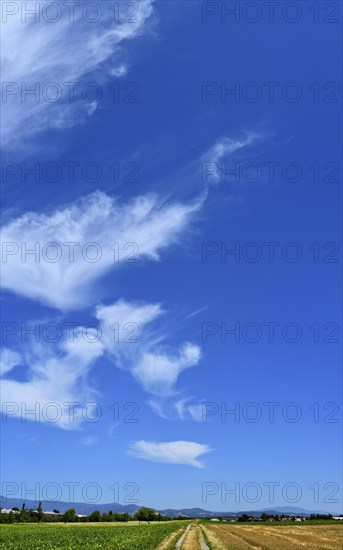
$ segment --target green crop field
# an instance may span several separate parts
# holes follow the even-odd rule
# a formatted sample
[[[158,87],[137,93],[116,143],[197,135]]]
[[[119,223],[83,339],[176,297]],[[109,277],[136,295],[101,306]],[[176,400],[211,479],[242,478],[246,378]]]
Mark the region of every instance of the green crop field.
[[[0,548],[8,550],[154,550],[170,535],[185,526],[184,522],[169,522],[167,523],[134,525],[100,524],[87,525],[81,524],[76,525],[66,524],[32,524],[0,525]]]

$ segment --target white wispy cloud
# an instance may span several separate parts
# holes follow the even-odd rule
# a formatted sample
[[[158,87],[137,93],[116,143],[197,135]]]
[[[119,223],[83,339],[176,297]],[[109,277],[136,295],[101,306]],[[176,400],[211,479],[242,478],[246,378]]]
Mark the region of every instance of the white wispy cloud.
[[[250,146],[263,137],[261,134],[254,131],[250,131],[245,133],[243,137],[239,138],[233,138],[228,136],[224,136],[217,140],[216,143],[207,150],[202,157],[203,172],[206,167],[206,182],[218,182],[221,176],[220,167],[220,163],[226,160],[237,151]]]
[[[62,2],[56,17],[56,8],[48,11],[49,0],[29,3],[20,1],[12,3],[13,9],[3,10],[14,13],[2,17],[2,40],[1,47],[2,81],[5,85],[4,90],[2,125],[2,146],[12,146],[29,140],[36,134],[50,128],[58,129],[72,126],[94,113],[97,103],[87,97],[96,89],[84,91],[89,82],[96,82],[100,87],[110,78],[123,77],[127,72],[128,66],[125,43],[142,35],[153,12],[153,0],[141,0],[135,4],[135,15],[130,17],[126,9],[115,16],[114,7],[108,2],[96,2],[100,13],[92,13],[92,9],[85,13],[83,3],[72,9]],[[23,90],[38,90],[37,94],[24,94]],[[28,14],[27,10],[35,13]],[[96,22],[89,21],[96,18]]]
[[[172,392],[178,377],[182,371],[190,367],[197,365],[201,357],[201,350],[197,345],[187,342],[174,354],[162,351],[145,351],[137,365],[133,371],[135,377],[148,392],[160,395],[167,395]]]
[[[191,419],[198,422],[203,422],[203,403],[190,403],[190,399],[186,398],[181,400],[180,400],[175,403],[175,407],[178,413],[180,419]]]
[[[207,310],[209,306],[205,306],[200,308],[192,312],[187,315],[186,315],[185,319],[189,319],[200,314],[201,313]]]
[[[0,356],[0,375],[2,376],[9,372],[16,366],[22,364],[22,358],[20,354],[8,348],[2,348]]]
[[[166,203],[156,195],[144,195],[124,204],[104,193],[98,191],[50,214],[29,212],[9,222],[2,230],[2,287],[23,296],[63,310],[82,308],[88,305],[94,298],[92,294],[96,281],[106,273],[123,265],[134,266],[134,262],[145,259],[158,261],[160,251],[176,242],[187,227],[200,207],[200,203],[195,201],[189,204],[173,203]],[[24,253],[36,249],[36,254]]]
[[[153,442],[142,440],[131,443],[129,454],[138,458],[144,459],[155,462],[187,465],[202,469],[204,466],[198,458],[211,450],[208,445],[189,441]]]
[[[175,386],[179,376],[184,370],[197,365],[201,357],[200,347],[187,341],[178,348],[172,348],[166,344],[167,335],[156,325],[164,311],[159,304],[143,304],[131,303],[121,300],[110,306],[99,306],[96,310],[96,316],[100,323],[104,346],[111,359],[117,367],[130,371],[135,380],[140,384],[147,393],[164,397],[175,394]],[[114,339],[113,329],[114,319],[118,328]]]
[[[161,401],[177,393],[176,385],[180,374],[186,369],[197,365],[202,354],[199,347],[188,342],[173,348],[167,344],[168,334],[160,329],[160,319],[164,312],[159,304],[142,303],[138,304],[121,300],[109,306],[100,305],[96,308],[95,316],[98,321],[98,327],[74,327],[72,331],[66,329],[58,345],[45,342],[34,342],[24,346],[22,355],[7,348],[1,353],[2,361],[2,373],[7,375],[1,380],[3,409],[5,414],[28,420],[53,424],[65,429],[75,429],[81,426],[83,422],[82,409],[85,404],[99,397],[90,376],[91,370],[97,361],[105,357],[116,367],[128,371],[133,378],[149,395],[158,395]],[[15,379],[11,374],[12,368],[18,364],[22,365],[25,381]],[[36,410],[36,415],[25,412]],[[56,421],[50,419],[56,416]]]
[[[192,398],[188,397],[183,397],[178,399],[174,396],[159,398],[155,396],[149,400],[149,404],[155,413],[162,418],[169,420],[180,420],[195,421],[200,423],[204,421],[203,402],[194,402]]]
[[[94,399],[96,393],[88,382],[88,375],[93,364],[103,354],[103,347],[101,342],[96,340],[97,332],[93,329],[88,329],[91,342],[86,340],[80,327],[74,330],[74,341],[70,341],[66,338],[58,347],[42,343],[34,344],[29,350],[26,345],[26,351],[20,359],[25,373],[26,381],[19,381],[10,377],[1,380],[1,391],[2,411],[5,415],[20,418],[25,421],[41,422],[67,429],[77,429],[85,419],[82,414],[83,406]]]

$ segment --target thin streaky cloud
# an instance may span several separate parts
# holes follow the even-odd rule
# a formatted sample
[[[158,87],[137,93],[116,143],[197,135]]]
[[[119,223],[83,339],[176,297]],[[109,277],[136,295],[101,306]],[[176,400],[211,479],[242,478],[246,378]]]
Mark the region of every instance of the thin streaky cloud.
[[[8,348],[2,348],[0,356],[0,375],[3,376],[11,371],[15,367],[22,364],[22,358],[20,354]]]
[[[7,404],[3,410],[5,415],[23,419],[27,416],[25,411],[37,410],[37,415],[28,415],[28,420],[54,424],[60,428],[72,430],[77,429],[83,424],[82,405],[102,396],[91,378],[91,372],[97,361],[105,358],[109,361],[108,368],[114,367],[127,371],[135,382],[139,384],[147,394],[157,396],[162,401],[178,393],[176,386],[180,375],[188,368],[197,366],[201,357],[201,348],[189,342],[185,342],[178,346],[169,347],[166,329],[161,332],[161,316],[165,313],[160,304],[140,303],[131,303],[121,300],[109,306],[100,305],[96,308],[95,316],[99,324],[99,329],[79,326],[74,329],[72,334],[65,330],[62,340],[57,345],[46,342],[35,342],[23,345],[22,355],[7,348],[2,350],[2,372],[5,377],[1,380],[2,390],[2,401]],[[12,369],[19,363],[25,376],[25,382],[12,375]],[[127,327],[137,329],[136,340],[127,341]],[[115,339],[113,329],[114,321],[118,327]],[[50,414],[56,414],[56,419],[51,422]],[[68,403],[79,403],[70,409]]]
[[[132,443],[128,452],[131,456],[155,462],[192,466],[198,468],[204,468],[204,464],[198,458],[212,450],[207,444],[202,444],[190,441],[153,442],[144,440],[140,440]]]
[[[63,206],[51,213],[41,212],[28,212],[4,225],[1,235],[2,245],[2,287],[17,294],[64,311],[79,309],[96,303],[99,279],[108,272],[113,271],[124,265],[134,269],[137,261],[159,261],[161,251],[178,242],[194,219],[201,206],[199,200],[186,204],[178,203],[165,203],[163,199],[153,194],[141,196],[125,203],[98,191],[71,204]],[[25,253],[36,249],[36,254]]]
[[[68,430],[78,429],[84,421],[82,410],[84,404],[94,400],[97,396],[97,391],[91,385],[88,380],[89,373],[95,362],[103,353],[102,343],[95,340],[97,334],[94,329],[88,329],[91,342],[84,339],[82,330],[80,326],[74,330],[74,339],[71,343],[67,338],[59,344],[36,343],[31,346],[26,344],[21,359],[22,369],[25,375],[25,381],[18,380],[9,372],[6,378],[1,379],[1,391],[2,411],[5,416],[16,417],[25,422],[29,421],[43,423]]]
[[[220,178],[220,171],[218,168],[218,164],[224,161],[236,152],[242,149],[244,149],[254,144],[259,140],[265,138],[263,134],[253,131],[249,131],[241,138],[234,138],[227,136],[222,137],[212,146],[205,152],[201,159],[203,166],[206,164],[214,170],[208,170],[206,181],[210,183],[213,182],[218,182]]]
[[[186,315],[185,319],[189,319],[207,310],[209,306],[205,306],[203,307],[198,309],[194,311],[187,315]]]
[[[72,17],[66,6],[62,5],[62,16],[52,23],[41,15],[48,0],[32,3],[36,13],[27,14],[24,22],[21,2],[15,3],[19,9],[3,20],[1,52],[2,78],[4,95],[2,109],[2,146],[13,148],[21,147],[44,130],[69,128],[91,116],[96,111],[97,102],[90,98],[92,91],[85,92],[83,88],[92,82],[98,85],[97,91],[108,81],[125,76],[128,70],[127,55],[125,49],[126,41],[137,39],[143,35],[152,16],[154,0],[140,0],[135,18],[129,21],[115,22],[113,13],[108,2],[102,3],[101,18],[95,23],[87,20],[82,11],[82,6],[77,6]],[[36,94],[24,94],[25,90],[36,90]]]
[[[168,333],[165,329],[161,329],[161,318],[164,312],[159,304],[144,304],[131,303],[121,300],[110,306],[97,306],[96,311],[96,316],[100,323],[103,341],[107,355],[112,363],[117,367],[131,372],[132,376],[148,394],[158,396],[163,400],[177,393],[176,385],[179,377],[184,371],[199,364],[201,357],[201,350],[199,346],[187,341],[178,346],[168,347]],[[125,328],[131,325],[138,331],[134,337],[137,340],[129,345],[126,339],[127,333]],[[118,341],[114,341],[113,332],[110,328],[113,324],[113,319],[115,319],[119,328]]]

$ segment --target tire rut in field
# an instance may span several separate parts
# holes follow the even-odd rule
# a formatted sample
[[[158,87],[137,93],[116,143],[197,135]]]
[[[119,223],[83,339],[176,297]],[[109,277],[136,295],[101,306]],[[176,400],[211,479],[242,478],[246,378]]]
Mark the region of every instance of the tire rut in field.
[[[211,546],[217,550],[227,550],[227,545],[224,547],[220,541],[214,534],[214,533],[203,526],[202,529],[204,532]]]
[[[191,524],[187,528],[175,546],[175,550],[210,550],[205,540],[203,533],[198,525]]]
[[[188,525],[184,532],[181,536],[179,540],[177,542],[175,546],[175,550],[180,550],[183,543],[191,527],[191,525]]]
[[[202,530],[199,529],[200,533],[199,535],[200,541],[201,550],[210,550],[210,549],[205,540],[204,534]]]
[[[169,550],[173,547],[173,543],[175,544],[178,540],[184,531],[183,529],[179,529],[175,534],[175,532],[171,534],[168,538],[164,540],[156,550]]]

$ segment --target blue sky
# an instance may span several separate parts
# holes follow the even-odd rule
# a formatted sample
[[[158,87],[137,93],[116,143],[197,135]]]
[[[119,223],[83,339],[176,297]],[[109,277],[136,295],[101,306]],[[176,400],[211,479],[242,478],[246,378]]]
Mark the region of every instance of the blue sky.
[[[240,1],[237,14],[226,19],[222,2],[141,1],[116,3],[119,11],[112,13],[107,2],[95,2],[87,13],[77,5],[73,16],[64,8],[54,14],[51,2],[40,2],[36,14],[25,17],[25,3],[3,3],[3,19],[2,282],[2,382],[3,494],[20,498],[80,500],[132,502],[161,508],[198,506],[214,510],[238,510],[290,505],[337,512],[341,505],[341,244],[340,235],[341,173],[340,12],[329,13],[321,2],[316,13],[305,4],[281,2],[272,19],[265,6],[257,17]],[[73,499],[67,490],[70,482],[76,483]],[[236,488],[235,498],[224,491]],[[36,96],[24,92],[35,87]],[[275,482],[274,498],[268,491]],[[35,408],[36,416],[24,413]]]

